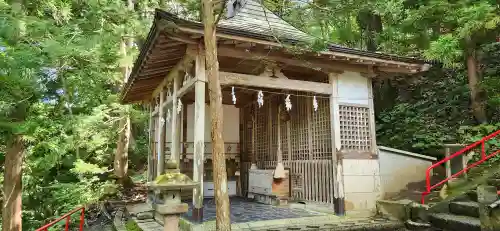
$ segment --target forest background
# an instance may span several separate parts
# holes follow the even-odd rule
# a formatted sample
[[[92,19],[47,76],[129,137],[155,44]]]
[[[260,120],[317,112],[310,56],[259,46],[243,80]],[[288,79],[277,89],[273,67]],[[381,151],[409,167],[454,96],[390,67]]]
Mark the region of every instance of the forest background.
[[[140,105],[120,105],[118,98],[120,89],[126,78],[151,25],[156,7],[189,19],[200,20],[200,1],[193,0],[0,0],[0,154],[3,207],[18,195],[22,198],[22,224],[24,229],[31,230],[79,205],[98,201],[108,194],[120,193],[120,189],[134,182],[144,181],[148,150],[148,109]],[[374,84],[378,144],[438,157],[442,156],[444,143],[470,143],[500,128],[500,4],[493,0],[262,0],[265,6],[298,28],[319,38],[313,47],[329,41],[344,46],[429,60],[434,64],[430,71],[418,75],[377,78]],[[3,179],[21,179],[23,184],[16,184],[14,180]],[[500,147],[500,143],[493,142],[488,145]]]

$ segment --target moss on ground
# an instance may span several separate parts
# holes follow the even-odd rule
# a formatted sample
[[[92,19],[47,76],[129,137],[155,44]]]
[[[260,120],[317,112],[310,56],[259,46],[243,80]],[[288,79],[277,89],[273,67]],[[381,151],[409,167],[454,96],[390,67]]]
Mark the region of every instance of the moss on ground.
[[[142,230],[137,224],[134,220],[128,220],[126,224],[125,225],[127,231],[142,231]]]

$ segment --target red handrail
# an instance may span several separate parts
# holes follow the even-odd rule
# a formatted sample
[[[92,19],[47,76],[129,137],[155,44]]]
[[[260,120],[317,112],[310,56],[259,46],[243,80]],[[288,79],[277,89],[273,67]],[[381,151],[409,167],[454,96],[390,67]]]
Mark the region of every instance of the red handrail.
[[[425,196],[429,195],[433,189],[445,183],[451,179],[484,162],[494,156],[500,153],[500,150],[498,150],[487,156],[486,157],[485,150],[485,142],[496,136],[500,134],[500,130],[495,132],[470,145],[469,145],[453,154],[447,157],[427,168],[426,173],[426,191],[422,193],[421,202],[423,204],[425,204]],[[481,159],[478,161],[470,165],[458,172],[441,181],[438,183],[431,186],[430,179],[430,174],[431,170],[450,160],[455,157],[460,155],[479,145],[481,145]]]
[[[84,219],[85,207],[79,207],[65,214],[59,218],[37,229],[36,231],[48,231],[48,227],[49,228],[53,226],[60,221],[66,218],[65,229],[65,231],[67,231],[69,230],[69,226],[71,215],[81,210],[80,218],[79,229],[81,231],[83,231]]]

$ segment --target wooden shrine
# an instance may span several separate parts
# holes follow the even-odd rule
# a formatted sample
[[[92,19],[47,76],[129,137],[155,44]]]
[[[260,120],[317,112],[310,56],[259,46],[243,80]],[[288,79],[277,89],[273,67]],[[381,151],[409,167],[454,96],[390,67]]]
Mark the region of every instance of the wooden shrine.
[[[287,47],[309,42],[315,39],[293,27],[254,0],[241,1],[233,15],[220,21],[217,28],[218,56],[223,97],[224,135],[229,189],[235,195],[248,197],[249,168],[273,170],[280,162],[288,172],[290,199],[332,205],[338,213],[343,213],[344,209],[368,209],[367,202],[377,197],[378,165],[376,148],[372,85],[372,78],[381,78],[390,74],[412,74],[427,70],[429,65],[419,60],[369,52],[332,45],[322,52],[305,51],[298,54]],[[193,203],[197,211],[202,211],[203,199],[210,192],[202,188],[209,188],[212,177],[209,101],[203,43],[203,28],[201,23],[182,19],[157,9],[153,25],[122,93],[122,103],[140,103],[150,105],[151,110],[150,131],[151,151],[148,156],[149,180],[164,172],[165,160],[172,159],[180,163],[181,171],[200,184],[193,191]]]

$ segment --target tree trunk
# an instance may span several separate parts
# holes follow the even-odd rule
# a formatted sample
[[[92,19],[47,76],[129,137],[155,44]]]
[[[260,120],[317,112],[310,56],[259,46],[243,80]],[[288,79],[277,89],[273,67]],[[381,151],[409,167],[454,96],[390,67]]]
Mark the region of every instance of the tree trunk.
[[[361,10],[357,16],[357,21],[358,25],[361,29],[361,34],[365,36],[364,41],[365,41],[366,49],[369,51],[378,51],[378,45],[376,39],[377,35],[382,32],[382,21],[381,16],[370,10]]]
[[[130,140],[130,120],[129,116],[127,112],[122,112],[120,116],[121,116],[119,123],[118,132],[119,132],[116,151],[114,161],[114,173],[117,178],[119,183],[125,186],[129,186],[131,182],[128,177],[128,152]],[[121,40],[120,49],[122,57],[126,58],[126,54],[127,44],[125,38]],[[128,76],[128,68],[125,64],[122,66],[123,82],[126,83]],[[127,41],[130,43],[132,41]]]
[[[231,230],[229,199],[227,189],[227,178],[225,158],[224,147],[224,141],[222,135],[223,124],[222,100],[221,87],[219,81],[219,66],[217,58],[216,28],[214,10],[212,1],[208,0],[202,0],[204,31],[204,39],[206,55],[206,62],[207,74],[210,102],[210,109],[212,120],[212,129],[211,131],[212,143],[213,172],[216,204],[216,230],[223,231]]]
[[[480,93],[480,89],[478,85],[480,81],[480,78],[478,74],[478,67],[476,53],[475,47],[474,49],[472,45],[470,45],[467,54],[466,60],[467,66],[468,79],[469,89],[470,87],[471,106],[475,119],[480,123],[487,123],[487,118],[485,110],[484,105],[481,101]]]
[[[122,180],[128,177],[128,152],[130,137],[130,119],[128,115],[124,115],[120,120],[119,125],[119,135],[117,143],[117,148],[114,160],[114,169],[115,175],[121,183],[126,183]]]
[[[5,160],[5,167],[3,188],[4,192],[2,215],[2,231],[22,231],[22,221],[21,217],[22,209],[22,162],[25,149],[21,135],[15,135],[13,141],[8,145]]]

